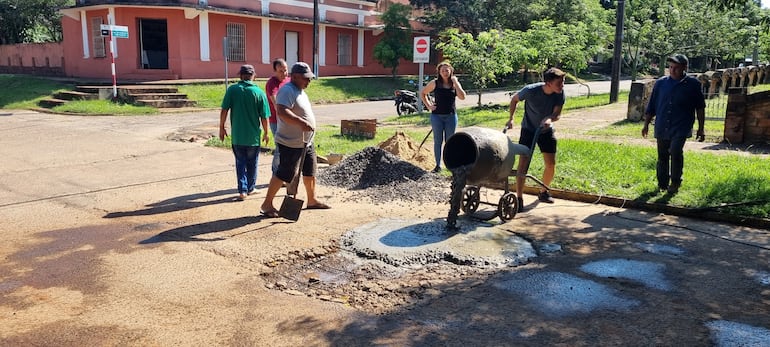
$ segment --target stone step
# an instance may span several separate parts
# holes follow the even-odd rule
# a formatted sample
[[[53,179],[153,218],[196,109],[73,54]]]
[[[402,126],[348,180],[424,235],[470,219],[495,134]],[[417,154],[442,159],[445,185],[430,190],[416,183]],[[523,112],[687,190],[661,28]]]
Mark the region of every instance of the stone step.
[[[175,108],[190,107],[194,107],[198,104],[195,101],[187,99],[164,99],[162,100],[136,100],[133,102],[137,105],[141,105],[150,106],[158,108]]]
[[[65,104],[69,101],[67,100],[58,99],[54,98],[50,98],[52,99],[45,99],[38,101],[38,105],[45,108],[51,108]]]
[[[134,100],[160,100],[181,99],[187,99],[187,95],[182,93],[132,93],[134,92],[128,94],[128,97]]]
[[[54,94],[54,98],[64,100],[98,100],[98,94],[84,92],[78,91],[65,91]]]

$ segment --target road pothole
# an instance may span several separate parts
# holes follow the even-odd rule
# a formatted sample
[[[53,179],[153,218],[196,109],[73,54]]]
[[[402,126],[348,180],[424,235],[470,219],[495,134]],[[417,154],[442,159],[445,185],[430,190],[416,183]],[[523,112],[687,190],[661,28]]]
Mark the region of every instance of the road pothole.
[[[458,224],[459,232],[448,232],[444,220],[413,220],[383,219],[362,226],[350,231],[343,236],[340,243],[310,251],[301,251],[266,264],[271,269],[262,273],[269,288],[283,291],[289,294],[314,297],[318,299],[346,304],[362,310],[375,313],[386,312],[393,308],[415,303],[423,299],[445,295],[448,290],[463,290],[446,284],[461,282],[470,287],[479,285],[490,276],[504,269],[526,263],[537,255],[528,241],[489,224],[465,220]]]

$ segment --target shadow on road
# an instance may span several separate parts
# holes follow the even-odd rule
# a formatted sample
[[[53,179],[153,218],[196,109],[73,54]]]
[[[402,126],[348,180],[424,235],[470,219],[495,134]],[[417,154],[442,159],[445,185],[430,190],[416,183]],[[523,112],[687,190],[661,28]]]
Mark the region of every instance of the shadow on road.
[[[148,208],[133,211],[111,212],[105,215],[103,218],[117,218],[131,216],[147,216],[174,212],[223,203],[240,202],[237,197],[237,191],[233,189],[223,190],[207,193],[200,193],[175,197],[158,202],[146,205]],[[267,184],[257,185],[256,189],[262,189],[267,187]],[[222,196],[215,200],[208,200],[208,199]]]

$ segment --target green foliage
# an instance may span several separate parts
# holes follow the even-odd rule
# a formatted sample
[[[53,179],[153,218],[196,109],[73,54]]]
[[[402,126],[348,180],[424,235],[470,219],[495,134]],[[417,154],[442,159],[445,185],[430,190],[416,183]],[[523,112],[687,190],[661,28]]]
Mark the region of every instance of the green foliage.
[[[435,46],[443,51],[444,57],[448,59],[458,71],[466,74],[478,92],[480,106],[481,90],[486,88],[492,83],[496,83],[499,76],[511,73],[514,66],[521,65],[533,51],[522,46],[519,40],[514,37],[517,33],[510,31],[503,32],[496,30],[481,32],[475,39],[470,33],[462,33],[455,29],[449,29],[442,33],[440,42]]]
[[[0,18],[3,22],[0,26],[0,44],[7,44],[41,42],[58,42],[62,40],[61,15],[58,10],[63,7],[75,5],[75,0],[0,0]]]
[[[409,18],[411,14],[411,7],[398,3],[390,5],[381,18],[385,26],[383,36],[374,48],[373,56],[383,67],[390,68],[393,76],[395,78],[401,58],[412,60],[412,52],[411,45],[412,33]]]
[[[29,109],[38,107],[38,102],[43,99],[48,98],[53,94],[57,92],[71,89],[74,86],[45,79],[15,75],[4,75],[0,74],[0,83],[3,87],[3,92],[0,92],[0,108],[7,109]]]
[[[456,28],[463,32],[470,33],[474,38],[481,32],[490,30],[499,27],[497,20],[498,18],[498,13],[502,12],[509,7],[517,7],[506,1],[462,0],[410,0],[410,4],[423,11],[423,15],[419,20],[438,33],[450,28]]]
[[[118,116],[141,115],[151,115],[160,113],[156,108],[145,106],[139,106],[106,100],[93,100],[91,101],[70,101],[63,105],[54,107],[53,111],[61,113],[73,113],[87,115],[113,115]]]

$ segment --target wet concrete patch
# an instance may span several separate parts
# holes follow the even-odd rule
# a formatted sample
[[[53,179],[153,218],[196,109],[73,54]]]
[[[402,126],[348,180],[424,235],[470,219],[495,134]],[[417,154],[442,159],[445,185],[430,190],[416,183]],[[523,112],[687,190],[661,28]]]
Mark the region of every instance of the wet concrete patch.
[[[770,346],[770,330],[761,327],[757,327],[741,323],[723,320],[718,320],[705,323],[711,333],[712,342],[718,347],[737,346]]]
[[[641,283],[647,287],[667,291],[671,289],[671,285],[664,275],[665,265],[659,263],[621,259],[608,259],[597,261],[582,265],[580,269],[585,272],[599,277],[616,278],[621,278],[630,280]]]
[[[535,257],[536,253],[529,242],[504,230],[489,224],[470,220],[458,220],[457,225],[459,231],[455,232],[446,229],[446,220],[419,220],[381,219],[349,231],[341,238],[341,247],[364,257],[379,260],[394,266],[418,266],[441,261],[447,261],[456,264],[484,267],[500,267],[520,265]]]
[[[500,281],[494,284],[496,288],[510,292],[528,303],[531,308],[550,316],[569,316],[588,313],[598,310],[626,310],[638,305],[638,301],[620,296],[614,289],[596,282],[565,273],[555,272],[521,271],[508,274]]]

